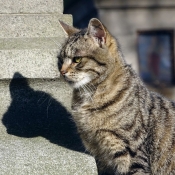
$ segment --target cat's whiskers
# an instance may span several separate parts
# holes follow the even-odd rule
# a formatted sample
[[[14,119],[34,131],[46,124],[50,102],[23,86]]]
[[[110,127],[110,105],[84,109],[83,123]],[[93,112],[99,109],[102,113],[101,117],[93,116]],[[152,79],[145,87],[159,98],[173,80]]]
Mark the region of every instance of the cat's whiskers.
[[[90,101],[93,101],[92,96],[93,92],[92,91],[88,86],[89,85],[84,85],[84,86],[88,93],[87,94],[90,99],[92,100]]]
[[[82,86],[81,86],[84,92],[84,95],[88,95],[90,93],[88,92],[87,91],[87,90],[83,84]]]
[[[81,86],[84,92],[84,94],[87,98],[88,96],[88,100],[89,99],[92,101],[93,100],[91,96],[91,92],[89,90],[86,85],[83,85]]]
[[[83,94],[81,90],[81,88],[78,88],[80,95],[81,97]]]
[[[94,92],[96,89],[96,88],[92,83],[88,83],[92,86],[91,87],[93,90]]]
[[[90,90],[91,90],[92,94],[93,94],[95,90],[95,86],[92,84],[88,84],[90,85],[87,85]],[[91,86],[92,86],[92,87],[91,88]]]
[[[87,85],[84,85],[87,90],[89,93],[90,94],[92,95],[93,93],[92,89]]]

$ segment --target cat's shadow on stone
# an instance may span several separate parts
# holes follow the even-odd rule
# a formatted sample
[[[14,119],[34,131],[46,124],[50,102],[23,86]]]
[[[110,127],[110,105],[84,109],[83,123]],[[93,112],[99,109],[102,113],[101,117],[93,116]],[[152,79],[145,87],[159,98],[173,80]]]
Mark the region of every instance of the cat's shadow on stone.
[[[84,152],[84,148],[78,135],[76,129],[75,125],[71,119],[71,114],[67,111],[65,107],[50,95],[42,91],[36,91],[30,87],[28,83],[26,78],[19,73],[15,73],[13,77],[18,77],[18,79],[14,78],[11,81],[9,86],[11,97],[11,103],[7,111],[2,118],[2,122],[6,128],[8,133],[16,136],[29,138],[34,137],[41,136],[47,139],[51,142],[75,151]],[[49,109],[49,115],[47,114]]]

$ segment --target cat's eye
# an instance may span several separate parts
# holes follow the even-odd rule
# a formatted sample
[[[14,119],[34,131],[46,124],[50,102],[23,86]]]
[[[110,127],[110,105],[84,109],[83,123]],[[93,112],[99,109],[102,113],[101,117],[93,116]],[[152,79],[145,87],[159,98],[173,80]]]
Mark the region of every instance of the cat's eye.
[[[78,63],[81,62],[82,58],[80,57],[74,57],[73,60],[74,63]]]

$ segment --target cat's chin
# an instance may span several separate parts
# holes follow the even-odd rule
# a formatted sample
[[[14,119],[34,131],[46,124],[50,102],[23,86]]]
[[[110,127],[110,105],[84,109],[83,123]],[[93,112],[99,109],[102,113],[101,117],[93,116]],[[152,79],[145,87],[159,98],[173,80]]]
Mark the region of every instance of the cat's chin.
[[[92,80],[88,77],[86,77],[81,80],[77,82],[71,82],[69,83],[72,87],[76,89],[81,87],[82,86],[83,86],[90,82]]]

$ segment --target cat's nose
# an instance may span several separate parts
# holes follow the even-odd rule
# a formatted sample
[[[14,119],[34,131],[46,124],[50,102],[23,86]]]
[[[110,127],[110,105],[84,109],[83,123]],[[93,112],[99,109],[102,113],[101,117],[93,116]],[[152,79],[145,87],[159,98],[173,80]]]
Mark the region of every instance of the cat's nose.
[[[62,75],[65,75],[67,72],[68,71],[64,69],[60,69],[62,70],[60,71]]]

